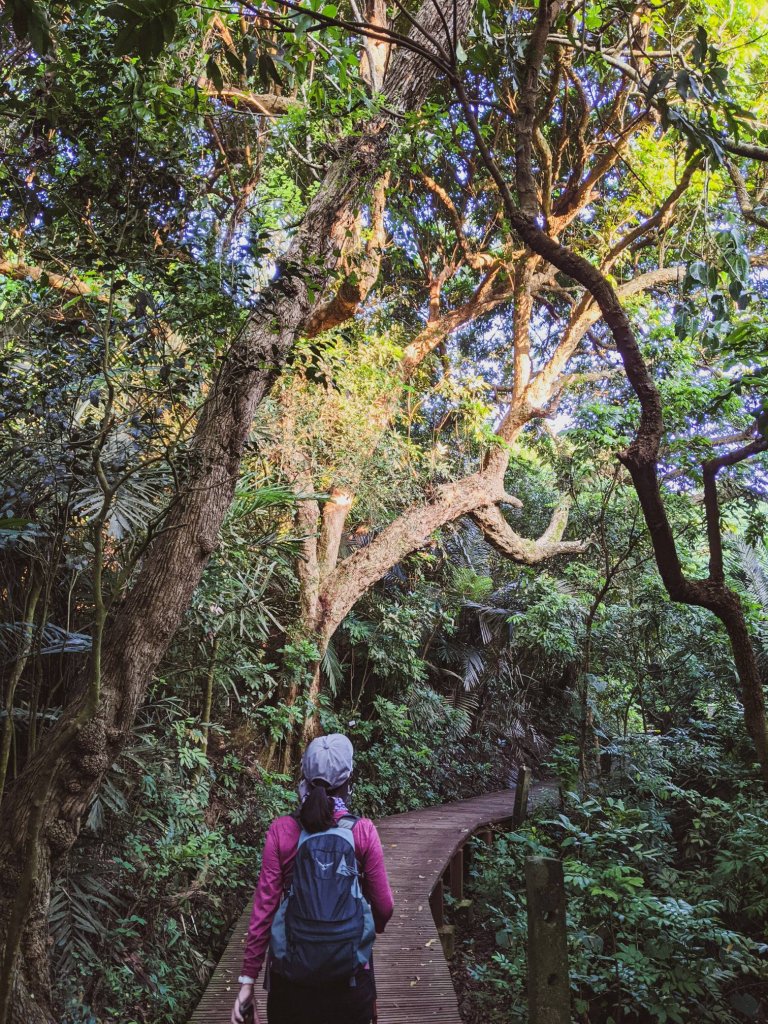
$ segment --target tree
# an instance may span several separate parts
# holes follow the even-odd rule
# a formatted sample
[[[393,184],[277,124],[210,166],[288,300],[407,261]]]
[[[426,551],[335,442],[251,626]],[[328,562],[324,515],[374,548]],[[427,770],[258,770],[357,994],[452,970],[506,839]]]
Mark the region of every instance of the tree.
[[[754,157],[757,148],[731,143],[713,118],[720,117],[731,131],[739,105],[724,85],[729,71],[703,27],[679,43],[641,7],[616,7],[616,40],[598,58],[565,4],[546,7],[547,30],[537,29],[520,64],[492,55],[492,46],[506,34],[525,33],[527,21],[484,9],[486,41],[472,48],[468,69],[457,67],[452,75],[461,110],[441,122],[412,158],[410,181],[401,171],[399,197],[390,207],[394,242],[402,246],[401,260],[424,275],[417,302],[424,319],[410,317],[411,334],[392,373],[398,384],[375,404],[369,443],[373,452],[398,411],[404,390],[426,385],[416,376],[441,349],[445,375],[456,372],[445,347],[453,335],[476,323],[476,337],[494,315],[508,335],[507,345],[494,345],[494,358],[508,354],[510,364],[497,367],[495,386],[506,400],[490,449],[475,454],[477,471],[433,488],[427,499],[405,508],[365,545],[338,562],[339,541],[355,497],[355,473],[330,483],[328,503],[302,502],[298,518],[306,546],[300,570],[304,631],[316,640],[320,657],[336,628],[361,594],[406,555],[424,545],[437,528],[471,514],[490,543],[521,563],[583,549],[583,542],[560,542],[568,515],[561,505],[540,543],[526,542],[514,532],[498,507],[512,503],[503,486],[511,446],[531,422],[557,413],[569,400],[569,388],[610,379],[619,369],[607,353],[635,335],[621,304],[647,293],[689,296],[705,272],[716,290],[728,275],[732,308],[726,312],[721,293],[716,291],[713,322],[707,327],[721,349],[737,304],[746,302],[750,264],[763,260],[737,233],[725,231],[715,245],[708,227],[712,266],[698,261],[686,270],[687,218],[676,224],[713,178],[708,162],[731,146]],[[713,610],[729,629],[742,684],[746,723],[762,765],[767,763],[765,718],[759,678],[736,595],[724,583],[715,477],[723,469],[764,451],[766,443],[742,417],[738,430],[717,430],[721,399],[690,415],[709,416],[707,454],[698,470],[703,477],[712,565],[709,579],[689,588],[669,523],[660,526],[663,501],[651,497],[649,460],[657,465],[662,437],[662,400],[649,371],[630,379],[641,400],[641,433],[622,458],[636,481],[656,543],[660,569],[672,598],[693,601]],[[316,492],[307,458],[293,451],[294,475],[303,494]],[[674,86],[668,65],[685,52],[693,70],[682,72]],[[717,182],[737,181],[731,156],[724,156]],[[751,218],[751,203],[740,184],[732,195]],[[600,292],[586,265],[596,266],[609,291]],[[309,698],[317,697],[321,677],[316,664]],[[640,184],[618,178],[620,167],[627,166]],[[584,291],[569,291],[563,273],[584,286]],[[685,106],[689,99],[702,112],[699,124]],[[564,251],[580,257],[578,278]],[[403,308],[399,293],[385,315]],[[653,168],[653,188],[641,175]],[[399,238],[396,217],[408,231]],[[712,368],[721,354],[707,353]],[[642,56],[650,46],[655,60]],[[283,429],[289,449],[291,431]]]
[[[48,987],[45,924],[51,873],[75,840],[83,816],[106,771],[124,744],[148,681],[171,640],[216,543],[219,530],[230,505],[254,413],[286,359],[294,342],[316,309],[336,267],[338,240],[353,218],[360,191],[380,170],[397,116],[421,106],[432,84],[436,68],[424,55],[414,28],[390,57],[383,88],[384,104],[331,164],[271,282],[263,288],[239,336],[222,361],[193,431],[182,481],[160,529],[144,553],[134,582],[108,621],[97,574],[95,597],[97,610],[90,663],[78,683],[79,694],[50,731],[46,743],[4,796],[0,856],[4,877],[0,901],[0,928],[5,946],[0,979],[0,1020],[45,1021]],[[442,30],[446,15],[438,4],[426,3],[418,18],[432,32]],[[463,32],[471,9],[468,1],[453,7],[457,35]],[[112,426],[112,400],[107,403],[100,430],[105,436]],[[102,482],[104,514],[113,499],[114,484]]]
[[[743,446],[707,460],[702,467],[709,553],[709,575],[704,579],[692,579],[683,569],[660,488],[658,461],[664,429],[662,400],[619,297],[608,276],[612,262],[599,267],[569,246],[560,243],[546,203],[547,187],[540,188],[533,170],[534,140],[539,139],[540,175],[547,172],[546,148],[541,145],[537,116],[540,77],[549,35],[565,10],[561,4],[542,2],[537,9],[536,22],[523,63],[521,97],[514,121],[516,136],[516,202],[502,169],[487,145],[462,82],[455,80],[464,111],[483,160],[499,190],[508,219],[532,251],[582,286],[603,315],[641,408],[637,434],[620,459],[631,474],[651,536],[660,573],[669,594],[675,600],[708,608],[722,621],[728,633],[740,681],[746,728],[752,739],[765,781],[768,785],[768,728],[762,684],[740,597],[725,582],[716,479],[720,470],[766,451],[768,439],[762,434]],[[732,166],[730,152],[762,159],[768,155],[761,147],[736,143],[715,128],[711,117],[698,128],[678,110],[672,113],[665,99],[662,111],[667,124],[676,123],[696,152],[703,151],[722,158],[726,166]],[[654,90],[641,71],[622,61],[624,78],[644,86],[647,102],[654,97]],[[717,55],[706,49],[706,32],[697,34],[699,56],[692,59],[703,68],[705,55],[713,66],[717,64]],[[692,80],[687,72],[675,85],[684,101]],[[631,24],[625,41],[632,54],[638,44]],[[727,128],[738,127],[726,101]],[[624,249],[627,237],[638,238],[633,229],[616,245]],[[739,204],[745,209],[743,194]]]
[[[501,510],[521,500],[507,493],[506,470],[549,420],[601,394],[629,403],[616,382],[620,353],[641,407],[640,433],[622,457],[637,486],[669,593],[715,610],[737,640],[746,636],[738,601],[726,585],[718,545],[716,475],[728,465],[762,451],[763,436],[735,449],[734,433],[748,441],[736,388],[749,395],[760,385],[757,369],[720,393],[720,405],[688,410],[710,452],[705,478],[713,567],[708,581],[691,579],[681,562],[659,485],[663,403],[622,303],[669,331],[677,303],[682,334],[698,315],[717,342],[733,333],[734,305],[750,295],[749,264],[761,251],[736,237],[715,246],[711,224],[693,214],[716,194],[720,219],[737,207],[759,233],[761,215],[743,159],[758,157],[762,146],[732,139],[750,124],[725,88],[726,58],[697,29],[694,12],[681,12],[679,33],[641,5],[578,9],[546,3],[533,11],[481,1],[471,35],[460,45],[472,4],[442,5],[429,1],[416,16],[403,11],[387,29],[380,3],[366,5],[366,21],[290,3],[240,19],[221,15],[202,24],[174,6],[144,22],[125,7],[118,48],[169,61],[141,93],[133,56],[124,61],[134,117],[159,116],[123,165],[144,175],[126,217],[112,223],[127,247],[102,275],[79,272],[94,216],[90,193],[115,216],[115,173],[93,182],[89,162],[69,159],[56,118],[60,81],[40,64],[27,87],[35,102],[32,129],[41,165],[14,167],[19,237],[2,265],[6,276],[62,297],[51,313],[82,309],[103,387],[79,396],[94,409],[87,445],[96,504],[90,518],[94,622],[90,666],[71,682],[75,695],[3,798],[0,911],[5,943],[2,992],[7,1016],[14,965],[20,1018],[46,1020],[44,927],[49,876],[74,842],[84,811],[123,744],[147,685],[186,610],[232,501],[255,414],[305,334],[323,359],[323,333],[343,326],[355,312],[373,339],[397,322],[401,348],[374,345],[391,378],[376,394],[355,464],[327,483],[328,500],[321,499],[306,443],[292,425],[289,387],[280,420],[283,471],[298,493],[296,518],[302,540],[300,633],[315,644],[308,673],[291,677],[289,699],[319,696],[318,656],[355,602],[403,558],[429,543],[434,532],[468,515],[495,549],[522,563],[584,550],[584,540],[564,540],[569,496],[557,505],[538,542],[522,538]],[[152,310],[151,291],[126,315],[120,294],[135,262],[155,246],[163,260],[185,266],[184,299],[201,322],[210,377],[197,371],[203,407],[173,394],[173,422],[151,410],[154,388],[144,390],[152,439],[128,474],[107,451],[124,417],[115,385],[115,319],[136,320],[172,352],[183,303]],[[374,453],[396,436],[415,395],[426,412],[409,420],[434,470],[400,492],[369,541],[340,559],[342,541]],[[160,492],[173,498],[125,554],[105,601],[103,586],[113,567],[108,522],[118,500],[154,459],[165,467]],[[362,66],[350,103],[330,110],[320,132],[312,122],[297,151],[294,119],[313,115],[304,94],[287,97],[278,81],[288,51],[313,80],[317,60],[328,88],[343,91],[355,65]],[[162,112],[170,102],[183,109],[210,171],[193,203],[169,176],[162,143]],[[258,231],[247,232],[244,210],[272,169],[263,152],[284,169],[283,144],[301,170],[276,184],[283,213],[295,207],[299,228],[284,216],[274,228],[289,241],[265,250],[276,266],[273,276]],[[748,727],[764,762],[764,713],[750,657],[734,648],[741,671]],[[56,217],[48,203],[50,179],[57,183],[64,212],[76,203],[77,215],[46,237],[80,259],[34,252],[35,231]],[[216,303],[195,298],[193,267],[205,265],[204,292],[225,252],[231,257]],[[456,102],[426,102],[437,73],[453,84]],[[35,612],[35,561],[25,561],[26,623]],[[130,350],[127,361],[137,394],[145,385],[147,363]],[[721,372],[725,354],[713,343],[705,353],[705,373]],[[193,87],[173,62],[176,45],[192,57]],[[724,401],[739,430],[715,430]],[[183,27],[204,34],[203,46],[182,46]],[[262,118],[286,120],[270,145]],[[195,180],[195,158],[187,152],[179,181]],[[212,320],[233,342],[217,353]],[[332,386],[316,391],[327,410],[337,402]],[[97,15],[98,30],[111,46],[115,28]],[[225,231],[206,235],[201,224],[226,218]],[[253,304],[242,298],[250,280],[262,285]],[[164,387],[175,366],[164,360],[156,376]],[[674,487],[696,483],[689,464]],[[16,683],[5,690],[10,722]],[[448,430],[459,422],[468,428],[458,440]],[[707,258],[689,262],[695,244]],[[330,43],[313,43],[320,28]],[[569,490],[565,471],[556,490]]]

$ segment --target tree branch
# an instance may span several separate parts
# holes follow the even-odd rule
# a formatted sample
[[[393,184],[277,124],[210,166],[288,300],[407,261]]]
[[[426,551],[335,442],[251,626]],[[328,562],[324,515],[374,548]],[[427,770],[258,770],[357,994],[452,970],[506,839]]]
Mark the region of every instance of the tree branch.
[[[0,275],[17,280],[29,279],[39,282],[45,276],[50,287],[72,298],[81,297],[108,304],[111,292],[102,290],[96,286],[82,280],[73,273],[64,275],[41,267],[22,263],[16,263],[2,259],[0,263]]]
[[[236,109],[245,109],[262,116],[273,118],[286,115],[292,111],[303,109],[304,105],[301,101],[291,97],[279,95],[272,93],[255,93],[230,86],[226,86],[219,90],[207,79],[202,78],[198,80],[198,87],[210,97],[218,100],[224,104]]]
[[[735,465],[753,456],[768,450],[768,438],[760,437],[747,445],[707,461],[703,464],[704,500],[709,548],[709,581],[723,584],[724,576],[723,555],[719,503],[716,482],[717,476],[721,469]]]
[[[739,169],[731,159],[725,159],[725,165],[732,182],[740,210],[745,220],[759,227],[768,228],[768,218],[759,215],[756,211],[747,191],[746,182]]]
[[[554,510],[550,523],[542,535],[536,540],[525,539],[512,529],[497,505],[488,505],[472,513],[472,518],[481,529],[486,540],[498,551],[515,562],[528,565],[533,565],[558,555],[583,553],[589,548],[590,540],[563,541],[562,537],[567,527],[571,503],[569,499],[563,499]]]
[[[310,338],[341,324],[355,315],[378,279],[386,236],[384,217],[386,204],[386,194],[391,175],[387,172],[376,182],[370,207],[370,233],[364,248],[360,249],[360,237],[362,228],[361,215],[357,215],[351,227],[340,224],[336,233],[339,249],[342,254],[342,265],[346,274],[335,293],[319,305],[312,315],[305,330],[305,335]]]
[[[512,297],[514,289],[507,279],[501,284],[495,280],[502,267],[500,262],[488,270],[472,297],[464,304],[444,314],[438,319],[429,324],[406,346],[401,361],[401,372],[404,379],[409,379],[428,354],[449,334],[495,308]]]

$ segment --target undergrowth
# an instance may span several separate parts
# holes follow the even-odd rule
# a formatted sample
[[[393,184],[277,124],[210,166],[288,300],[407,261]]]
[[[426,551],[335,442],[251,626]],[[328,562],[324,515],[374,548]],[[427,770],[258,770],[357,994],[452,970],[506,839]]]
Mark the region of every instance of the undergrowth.
[[[768,1020],[768,945],[764,942],[768,913],[765,871],[768,858],[768,799],[756,779],[728,748],[728,730],[694,722],[664,737],[640,737],[626,744],[621,765],[605,786],[583,795],[563,790],[560,810],[543,809],[518,831],[499,836],[491,848],[478,848],[470,891],[475,906],[456,961],[463,981],[465,1018],[490,1024],[522,1024],[528,1020],[526,998],[526,900],[523,879],[524,858],[534,855],[561,858],[565,876],[573,1022],[588,1024],[736,1024]],[[551,762],[560,779],[573,779],[575,752],[569,737],[563,740]]]

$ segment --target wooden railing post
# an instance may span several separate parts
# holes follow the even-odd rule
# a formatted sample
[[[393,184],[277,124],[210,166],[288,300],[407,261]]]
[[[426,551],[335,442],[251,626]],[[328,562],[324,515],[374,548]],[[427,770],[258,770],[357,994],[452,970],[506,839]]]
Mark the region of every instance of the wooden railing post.
[[[531,769],[526,766],[521,766],[519,770],[515,794],[513,817],[513,822],[515,827],[519,827],[527,816],[528,800],[532,774]]]
[[[476,834],[477,838],[487,846],[491,846],[493,838],[493,834],[492,830],[488,828],[480,829]]]
[[[464,884],[464,871],[463,867],[464,855],[463,847],[456,851],[451,859],[449,869],[449,876],[451,893],[455,900],[459,900],[463,899]]]
[[[528,946],[528,980],[529,1024],[570,1024],[570,995],[566,924],[566,905],[562,862],[554,858],[528,857],[525,863],[525,873],[527,898]]]
[[[434,921],[439,930],[444,924],[444,886],[441,878],[433,889],[429,899],[430,907]]]

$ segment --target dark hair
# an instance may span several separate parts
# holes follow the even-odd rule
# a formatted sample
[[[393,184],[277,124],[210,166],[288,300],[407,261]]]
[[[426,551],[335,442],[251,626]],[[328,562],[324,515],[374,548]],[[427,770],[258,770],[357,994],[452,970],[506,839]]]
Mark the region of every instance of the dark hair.
[[[337,796],[347,799],[350,784],[346,783],[331,790],[323,780],[312,781],[310,790],[299,811],[299,820],[305,831],[309,833],[316,833],[326,831],[335,825],[334,811],[335,807],[332,797]]]

